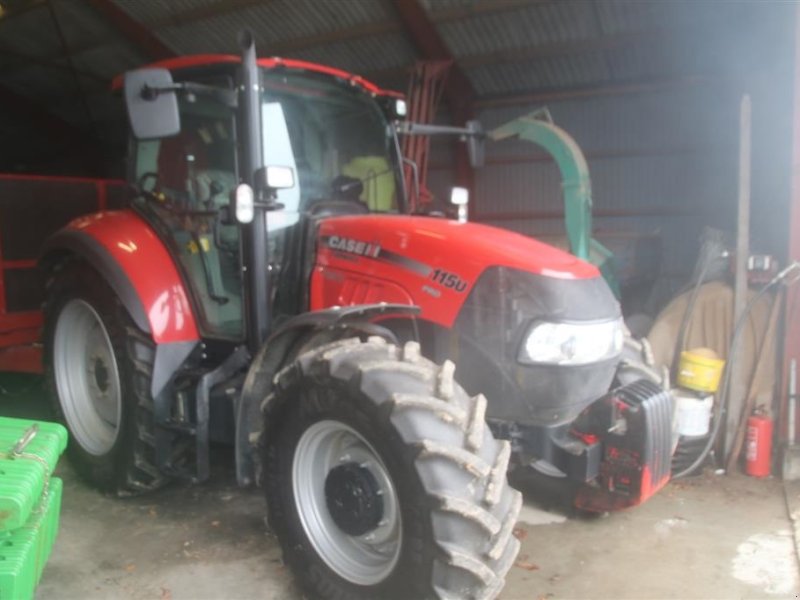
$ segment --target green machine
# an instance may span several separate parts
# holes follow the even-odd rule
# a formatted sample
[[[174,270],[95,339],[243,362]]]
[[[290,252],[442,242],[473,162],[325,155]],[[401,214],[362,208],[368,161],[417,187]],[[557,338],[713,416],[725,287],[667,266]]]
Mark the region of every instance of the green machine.
[[[51,476],[67,444],[67,430],[59,424],[0,417],[0,600],[29,600],[34,597],[36,588],[51,552],[58,529],[63,485],[61,479]]]
[[[529,114],[511,121],[489,132],[488,137],[494,141],[498,141],[515,137],[532,142],[547,151],[555,160],[561,175],[565,209],[565,225],[570,250],[572,254],[597,266],[616,296],[620,298],[620,287],[616,275],[613,253],[592,237],[592,203],[591,184],[587,162],[579,146],[569,134],[555,124],[547,108],[541,108]]]

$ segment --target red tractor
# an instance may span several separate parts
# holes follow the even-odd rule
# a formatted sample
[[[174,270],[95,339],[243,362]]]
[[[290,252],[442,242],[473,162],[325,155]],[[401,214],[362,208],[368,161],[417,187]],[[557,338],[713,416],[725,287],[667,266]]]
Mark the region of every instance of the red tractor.
[[[177,476],[200,482],[209,476],[209,442],[234,441],[238,482],[261,484],[267,492],[268,519],[299,582],[315,597],[494,597],[520,546],[512,534],[522,499],[505,481],[509,462],[579,483],[577,501],[583,508],[602,511],[638,504],[664,485],[669,477],[671,404],[668,394],[646,380],[623,385],[618,376],[624,337],[619,305],[595,267],[529,238],[486,226],[409,213],[397,133],[403,105],[397,96],[343,71],[294,60],[256,59],[253,41],[244,35],[241,57],[209,55],[173,59],[126,74],[121,82],[132,131],[128,177],[137,191],[128,208],[82,216],[49,238],[40,262],[47,270],[44,361],[60,416],[71,432],[70,456],[80,473],[99,488],[121,494],[146,492]]]

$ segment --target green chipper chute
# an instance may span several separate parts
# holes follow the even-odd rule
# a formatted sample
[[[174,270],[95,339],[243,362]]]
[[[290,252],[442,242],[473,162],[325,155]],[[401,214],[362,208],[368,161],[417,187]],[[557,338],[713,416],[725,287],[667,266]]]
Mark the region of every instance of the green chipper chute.
[[[555,160],[561,175],[565,209],[565,225],[570,250],[572,254],[597,266],[616,296],[620,298],[620,287],[616,277],[613,253],[592,237],[592,199],[591,184],[587,162],[579,146],[568,133],[553,123],[552,117],[545,107],[507,123],[489,132],[488,137],[495,141],[516,137],[529,141],[545,149]]]
[[[28,600],[32,598],[54,543],[58,528],[62,491],[62,480],[51,475],[67,443],[67,432],[64,427],[52,423],[0,417],[0,600]]]

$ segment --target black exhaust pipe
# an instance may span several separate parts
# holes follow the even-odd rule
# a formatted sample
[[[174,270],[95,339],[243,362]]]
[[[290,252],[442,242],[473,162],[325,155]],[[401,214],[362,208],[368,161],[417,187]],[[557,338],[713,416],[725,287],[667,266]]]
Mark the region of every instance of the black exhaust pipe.
[[[239,43],[242,55],[240,134],[243,153],[241,179],[252,187],[256,195],[255,212],[252,222],[242,229],[245,302],[245,323],[248,345],[252,354],[256,353],[268,335],[270,318],[267,229],[265,199],[261,197],[265,192],[256,182],[255,173],[262,165],[260,97],[260,80],[253,33],[245,29],[239,35]]]

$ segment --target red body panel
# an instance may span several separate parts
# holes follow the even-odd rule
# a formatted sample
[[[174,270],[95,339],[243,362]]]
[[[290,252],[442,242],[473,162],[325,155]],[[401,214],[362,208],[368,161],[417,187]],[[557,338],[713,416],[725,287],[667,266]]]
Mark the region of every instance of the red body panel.
[[[185,289],[178,271],[167,249],[148,224],[131,210],[103,212],[76,219],[67,226],[67,230],[79,231],[90,236],[104,247],[128,277],[142,304],[149,322],[154,341],[160,343],[190,341],[199,340],[199,333]]]
[[[317,261],[311,280],[311,310],[333,306],[383,301],[420,305],[421,317],[446,327],[451,327],[474,283],[488,266],[505,266],[555,278],[578,279],[599,277],[599,271],[593,266],[557,249],[527,237],[484,225],[427,217],[412,217],[397,215],[362,215],[331,218],[320,224]]]

